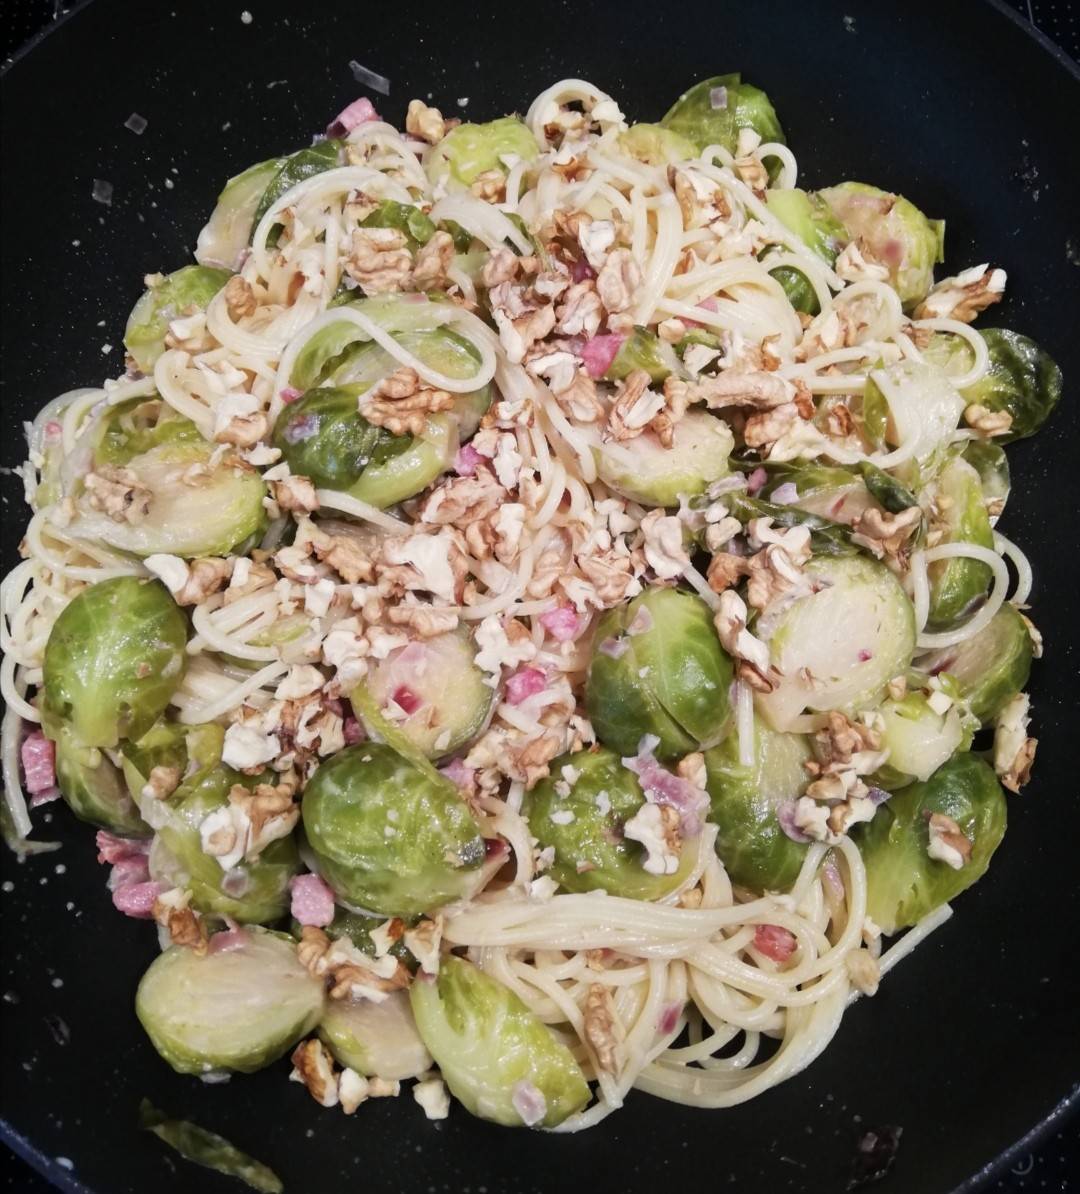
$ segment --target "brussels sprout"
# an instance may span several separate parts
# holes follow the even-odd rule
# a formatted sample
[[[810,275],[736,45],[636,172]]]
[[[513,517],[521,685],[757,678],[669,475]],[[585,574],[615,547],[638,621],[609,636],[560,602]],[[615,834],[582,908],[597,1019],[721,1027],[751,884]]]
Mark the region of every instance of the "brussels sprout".
[[[445,178],[449,189],[461,191],[469,188],[481,174],[492,171],[507,173],[508,168],[504,160],[509,155],[529,162],[538,156],[538,147],[535,139],[526,125],[516,117],[504,117],[483,124],[463,123],[454,128],[431,150],[426,163],[427,174],[434,185]]]
[[[361,221],[363,227],[383,227],[394,228],[404,233],[412,250],[426,243],[435,233],[435,223],[417,206],[389,200],[380,203],[377,208]]]
[[[349,747],[321,763],[304,790],[302,812],[305,831],[323,878],[343,900],[386,915],[415,915],[465,895],[486,852],[478,827],[452,783],[428,773],[386,745],[370,742]]]
[[[199,233],[195,255],[200,265],[217,266],[230,270],[239,269],[243,255],[249,243],[254,226],[254,216],[268,185],[283,163],[284,158],[275,158],[256,164],[228,180],[207,223]]]
[[[586,688],[586,704],[594,728],[603,743],[624,755],[634,754],[642,737],[650,733],[660,739],[655,752],[660,759],[674,759],[719,741],[728,730],[730,719],[728,692],[732,678],[732,663],[720,646],[708,606],[696,595],[668,588],[650,588],[629,602],[605,612],[597,627]]]
[[[83,747],[67,724],[46,714],[43,720],[43,730],[55,744],[55,764],[57,783],[65,801],[78,818],[119,834],[134,835],[148,835],[151,829],[143,820],[129,793],[119,769],[98,747]]]
[[[859,467],[866,488],[873,498],[888,512],[897,514],[918,504],[916,496],[899,481],[868,461],[862,461]]]
[[[619,135],[617,139],[620,150],[625,154],[647,165],[662,166],[686,161],[698,157],[698,149],[693,143],[677,132],[658,124],[639,123],[633,125]]]
[[[230,278],[230,271],[194,264],[177,270],[146,290],[132,310],[125,329],[124,344],[139,369],[152,374],[154,365],[165,349],[165,339],[170,321],[190,312],[192,308],[204,309]]]
[[[989,548],[993,548],[993,535],[977,472],[961,458],[957,457],[948,462],[937,478],[935,500],[939,503],[936,527],[944,531],[942,542],[966,542]],[[928,626],[933,630],[949,629],[962,621],[973,605],[983,599],[993,575],[986,564],[970,558],[955,558],[936,561],[929,565],[930,599]]]
[[[475,649],[466,631],[455,631],[409,644],[392,652],[383,660],[373,661],[364,684],[386,717],[429,758],[437,758],[456,750],[480,732],[486,722],[494,697],[494,690],[485,683],[484,673],[474,664]]]
[[[774,470],[760,492],[763,499],[773,500],[778,488],[792,484],[795,489],[795,497],[788,496],[783,504],[847,525],[851,525],[874,502],[861,475],[844,468],[824,465],[814,462],[803,466],[785,465]]]
[[[975,439],[967,442],[962,453],[963,459],[974,468],[978,475],[990,522],[993,526],[1004,510],[1011,488],[1010,468],[1004,449],[996,441]]]
[[[817,711],[862,709],[878,702],[889,680],[907,670],[915,645],[914,609],[898,581],[885,566],[864,556],[813,557],[804,570],[822,588],[774,611],[766,608],[756,624],[755,633],[769,644],[772,663],[781,674],[774,691],[757,696],[758,707],[774,729],[783,730],[806,708]]]
[[[432,1058],[416,1030],[407,992],[392,992],[382,1003],[368,1000],[330,1000],[318,1026],[318,1035],[330,1049],[339,1064],[350,1067],[358,1073],[369,1076],[375,1075],[388,1080],[402,1080],[415,1077],[431,1067]]]
[[[176,440],[199,444],[204,440],[196,425],[190,420],[178,414],[170,405],[156,399],[137,399],[108,408],[93,429],[93,465],[95,469],[103,465],[124,466],[132,459],[162,444]]]
[[[656,334],[641,326],[636,326],[623,342],[604,375],[605,379],[613,381],[622,380],[635,370],[645,370],[655,384],[661,382],[677,368],[678,360],[673,348],[660,339]]]
[[[200,912],[229,917],[241,923],[271,923],[283,917],[289,905],[288,882],[299,871],[299,854],[292,835],[275,840],[264,847],[252,862],[242,860],[226,871],[216,858],[203,852],[199,827],[207,816],[228,804],[228,794],[236,783],[253,788],[259,777],[248,777],[221,764],[202,770],[184,782],[168,801],[165,809],[156,810],[157,837],[150,858],[152,874],[172,886],[186,887],[192,894],[192,905]]]
[[[915,780],[925,781],[958,750],[963,748],[966,735],[961,709],[954,703],[944,714],[935,713],[923,691],[912,691],[899,701],[890,699],[883,702],[878,712],[883,720],[882,746],[889,751],[886,765],[873,777],[875,786],[889,790],[900,788]]]
[[[841,247],[847,239],[843,225],[839,222],[821,197],[796,188],[767,191],[766,201],[770,211],[790,230],[798,235],[807,247],[828,266],[833,265]],[[814,316],[820,312],[820,304],[813,287],[798,267],[782,266],[771,271],[771,275],[780,283],[795,309]]]
[[[736,152],[740,130],[750,128],[759,134],[763,142],[785,143],[785,138],[774,109],[766,93],[751,85],[742,82],[740,74],[729,74],[704,80],[682,94],[662,120],[662,126],[679,134],[692,142],[699,152],[711,145],[721,145],[732,153]]]
[[[65,720],[79,744],[89,747],[115,747],[122,737],[139,738],[162,713],[182,679],[185,663],[186,619],[162,583],[122,576],[97,583],[79,593],[58,616],[46,645],[44,659],[44,690],[47,713]]]
[[[239,942],[233,937],[228,948],[215,949],[213,937],[204,957],[187,947],[173,946],[153,960],[138,986],[134,1010],[157,1051],[177,1072],[197,1075],[217,1070],[252,1072],[269,1065],[315,1027],[324,1011],[323,980],[313,977],[298,960],[294,942],[280,935],[256,929],[246,931]]]
[[[260,534],[266,527],[266,512],[262,503],[267,491],[259,473],[233,456],[211,465],[215,444],[176,437],[130,459],[126,465],[136,484],[151,493],[147,514],[136,522],[118,521],[99,511],[82,510],[71,531],[81,537],[98,540],[121,551],[145,557],[160,552],[188,558],[224,555]],[[196,485],[183,479],[194,474]]]
[[[138,797],[156,766],[175,768],[187,783],[198,773],[204,773],[220,763],[224,739],[224,728],[216,723],[185,725],[161,719],[136,741],[124,741],[121,746],[123,772],[130,791]]]
[[[786,891],[794,884],[804,860],[806,845],[787,836],[778,817],[779,810],[799,798],[810,779],[803,765],[813,756],[805,736],[775,732],[756,716],[754,720],[755,761],[748,767],[739,762],[738,738],[732,734],[722,745],[706,752],[707,784],[711,802],[710,820],[718,827],[716,850],[732,881],[755,891]]]
[[[961,643],[935,650],[920,658],[919,666],[934,675],[947,673],[957,682],[961,694],[973,713],[984,725],[989,724],[1009,701],[1026,686],[1030,672],[1033,651],[1031,638],[1024,620],[1014,605],[1006,603],[980,632]]]
[[[672,448],[664,448],[654,434],[648,431],[634,439],[620,443],[611,442],[594,449],[600,478],[610,488],[623,496],[647,506],[676,506],[681,496],[692,496],[701,492],[729,472],[729,457],[734,442],[731,430],[726,423],[703,411],[691,410],[675,426]]]
[[[912,925],[971,886],[985,871],[1006,830],[1006,799],[990,765],[973,754],[960,754],[939,768],[927,781],[910,785],[879,808],[872,821],[854,830],[867,870],[867,913],[887,935]],[[972,844],[971,858],[958,870],[928,855],[930,814],[941,813],[955,821]]]
[[[277,168],[270,177],[266,187],[255,207],[252,220],[252,229],[256,227],[269,209],[284,193],[305,180],[339,165],[340,153],[343,143],[340,139],[329,138],[278,160]]]
[[[859,182],[845,182],[817,192],[844,227],[849,240],[861,240],[872,258],[889,268],[889,280],[905,307],[911,307],[925,297],[933,281],[933,264],[943,261],[944,221],[930,220],[907,199]]]
[[[622,827],[647,800],[635,773],[624,766],[616,753],[604,747],[560,756],[551,765],[551,777],[541,780],[528,796],[527,815],[532,833],[542,848],[554,847],[555,859],[546,872],[569,892],[604,891],[623,898],[656,900],[676,889],[685,879],[691,865],[693,851],[684,849],[678,871],[658,876],[643,869],[647,853],[642,845],[623,836]],[[580,774],[571,784],[564,776],[564,767]],[[569,795],[559,795],[560,786],[569,783]],[[568,822],[560,815],[569,812],[574,818]]]
[[[452,1094],[475,1116],[508,1126],[537,1125],[552,1128],[587,1104],[590,1091],[582,1071],[571,1053],[511,990],[461,958],[444,958],[435,981],[417,981],[410,989],[411,1005],[417,1028]],[[529,1108],[524,1118],[519,1107]]]
[[[922,463],[939,453],[949,434],[955,430],[966,404],[964,399],[941,370],[928,363],[904,360],[872,372],[865,386],[862,408],[864,429],[873,443],[880,448],[887,442],[894,445],[913,441],[913,458]]]
[[[989,353],[989,365],[986,375],[963,391],[967,402],[979,404],[992,411],[1007,411],[1013,418],[1008,433],[999,437],[1003,443],[1033,435],[1045,423],[1060,399],[1062,390],[1062,372],[1053,359],[1037,344],[1027,337],[1009,330],[992,328],[981,331]]]

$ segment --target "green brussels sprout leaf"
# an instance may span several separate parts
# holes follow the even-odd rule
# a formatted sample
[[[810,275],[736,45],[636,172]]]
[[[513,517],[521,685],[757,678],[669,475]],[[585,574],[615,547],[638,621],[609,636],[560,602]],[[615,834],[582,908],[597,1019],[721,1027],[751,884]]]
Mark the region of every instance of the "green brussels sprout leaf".
[[[316,1031],[320,1038],[330,1049],[338,1063],[366,1076],[377,1076],[390,1081],[414,1078],[431,1067],[432,1059],[417,1031],[407,992],[391,992],[383,1002],[367,1000],[330,1000]]]
[[[1060,400],[1063,385],[1061,370],[1047,352],[1029,338],[1006,329],[990,328],[981,332],[989,353],[989,365],[986,375],[963,391],[966,401],[984,406],[991,411],[1005,411],[1013,417],[1008,433],[998,438],[1005,443],[1032,435],[1042,427]]]
[[[146,290],[133,309],[128,319],[124,339],[126,349],[143,373],[152,373],[154,364],[164,351],[169,322],[195,309],[203,310],[231,277],[230,271],[199,265],[190,265],[177,270]]]

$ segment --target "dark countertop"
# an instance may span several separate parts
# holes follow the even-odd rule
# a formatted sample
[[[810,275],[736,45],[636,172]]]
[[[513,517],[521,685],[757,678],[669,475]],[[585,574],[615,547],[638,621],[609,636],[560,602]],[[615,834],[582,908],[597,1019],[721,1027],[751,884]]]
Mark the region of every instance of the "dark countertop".
[[[1035,1152],[1024,1155],[1002,1178],[987,1187],[986,1194],[1080,1194],[1080,1125],[1074,1124],[1054,1136]],[[0,26],[0,54],[6,59],[42,29],[74,6],[74,0],[4,0],[2,22]],[[1073,0],[1006,0],[1026,19],[1074,58],[1080,60],[1080,4]],[[6,1152],[0,1152],[0,1190],[26,1194],[48,1194],[52,1187],[19,1159]]]

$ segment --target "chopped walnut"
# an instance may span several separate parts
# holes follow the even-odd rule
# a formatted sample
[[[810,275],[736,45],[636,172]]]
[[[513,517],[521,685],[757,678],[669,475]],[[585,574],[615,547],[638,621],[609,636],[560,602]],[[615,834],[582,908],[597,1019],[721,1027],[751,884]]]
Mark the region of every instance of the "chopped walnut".
[[[866,757],[878,753],[881,749],[881,733],[861,722],[853,721],[841,711],[833,710],[828,712],[826,726],[814,734],[815,747],[818,758],[823,764],[844,763],[865,774],[876,770],[880,764],[876,758]]]
[[[155,898],[152,911],[155,922],[166,929],[173,944],[190,948],[199,956],[205,954],[208,942],[208,933],[204,922],[190,906],[191,892],[184,889],[174,888],[162,892]]]
[[[506,194],[506,176],[501,170],[494,169],[481,172],[470,186],[470,191],[474,196],[491,203],[499,203],[504,201]]]
[[[422,384],[415,370],[410,367],[401,367],[388,377],[382,380],[360,397],[360,413],[373,425],[385,428],[395,435],[421,435],[426,427],[428,415],[452,408],[454,396],[445,391],[428,387]]]
[[[497,306],[491,310],[499,333],[500,341],[511,363],[520,364],[534,344],[548,336],[555,326],[556,312],[549,304],[530,310],[515,317],[510,316],[505,309]]]
[[[419,249],[412,275],[412,287],[416,290],[444,289],[448,282],[447,272],[453,263],[454,253],[453,240],[449,233],[439,230]]]
[[[973,403],[967,406],[964,411],[964,418],[966,423],[985,437],[992,437],[1008,433],[1012,426],[1013,420],[1012,414],[1006,410],[993,411],[981,404]]]
[[[231,277],[225,286],[224,295],[229,316],[234,321],[254,314],[258,304],[252,287],[241,275],[237,274]]]
[[[269,430],[269,420],[265,413],[258,411],[249,414],[232,416],[225,425],[216,431],[214,436],[215,442],[233,445],[240,448],[251,448],[265,438]]]
[[[488,468],[478,467],[473,474],[450,479],[432,489],[420,506],[419,517],[421,522],[439,525],[452,525],[463,528],[474,522],[485,519],[496,511],[508,498],[508,494]]]
[[[336,571],[347,584],[366,583],[372,581],[375,574],[373,562],[368,553],[357,541],[346,535],[330,535],[313,526],[310,540],[311,548],[318,559]]]
[[[973,843],[962,831],[957,822],[943,813],[935,812],[930,815],[928,822],[928,854],[931,858],[945,863],[953,869],[959,870],[970,860]]]
[[[632,304],[642,281],[641,269],[628,248],[617,248],[610,253],[596,279],[596,289],[603,307],[610,313],[617,313],[627,310]]]
[[[423,604],[398,603],[387,608],[387,617],[392,624],[409,627],[419,638],[430,638],[451,632],[457,627],[459,620],[458,614],[452,610],[446,610]]]
[[[908,687],[907,679],[905,675],[898,675],[889,681],[887,687],[888,694],[891,699],[898,702],[904,699],[906,695]]]
[[[141,790],[141,795],[146,798],[153,799],[164,799],[171,795],[179,785],[181,777],[181,769],[176,766],[160,764],[153,767],[150,772],[146,783]]]
[[[320,504],[314,486],[310,479],[302,475],[294,474],[279,481],[272,482],[273,495],[282,511],[309,513],[319,510]]]
[[[432,919],[422,917],[415,926],[404,931],[403,938],[405,946],[417,961],[425,974],[437,975],[439,971],[440,955],[443,927],[443,916],[437,915]]]
[[[183,584],[174,594],[174,598],[180,606],[192,606],[200,604],[213,594],[219,591],[230,577],[233,566],[230,560],[217,557],[203,557],[191,561],[188,567],[187,576]]]
[[[651,510],[641,522],[640,528],[644,536],[644,552],[646,561],[660,579],[671,580],[683,575],[691,563],[683,542],[683,525],[678,517],[666,514],[663,509]]]
[[[850,242],[838,256],[834,268],[838,276],[846,282],[876,281],[885,282],[889,279],[889,268],[876,260],[871,254],[862,238]]]
[[[602,418],[604,412],[597,396],[596,382],[583,370],[576,370],[571,384],[566,388],[555,392],[556,401],[565,414],[581,423],[593,423]]]
[[[596,289],[596,282],[588,279],[573,284],[568,288],[556,310],[557,321],[554,326],[556,331],[565,336],[579,336],[592,337],[597,333],[603,314],[600,297]]]
[[[997,716],[995,723],[994,748],[993,758],[995,770],[1006,788],[1015,793],[1029,781],[1038,741],[1028,736],[1030,701],[1028,694],[1020,693],[1011,699]]]
[[[854,987],[863,995],[872,996],[876,994],[880,981],[880,969],[876,958],[867,949],[859,947],[846,955],[845,964],[849,979]]]
[[[719,594],[738,584],[741,578],[749,575],[750,567],[749,560],[745,557],[725,552],[717,552],[711,559],[706,575],[710,588]]]
[[[1006,271],[999,268],[992,268],[987,264],[982,264],[963,271],[957,276],[944,279],[935,285],[914,312],[915,319],[948,318],[967,323],[972,322],[981,311],[1002,299],[1007,281]]]
[[[712,410],[732,406],[749,406],[761,410],[769,410],[792,402],[796,390],[791,383],[767,370],[743,372],[732,369],[713,377],[703,378],[695,382],[686,382],[673,374],[665,380],[664,392],[672,404],[680,403],[685,407],[697,402],[705,402]]]
[[[95,472],[91,472],[83,479],[90,508],[104,512],[112,521],[138,523],[147,516],[152,499],[152,491],[140,484],[137,474],[128,468],[103,465]]]
[[[736,157],[733,164],[736,172],[742,181],[748,185],[759,197],[763,197],[768,185],[768,172],[761,159],[753,154]]]
[[[768,646],[747,629],[748,610],[742,599],[734,590],[730,588],[720,594],[718,611],[713,618],[721,643],[730,656],[739,661],[738,675],[756,691],[771,692],[775,686],[775,670],[772,666]]]
[[[638,369],[631,372],[621,384],[618,395],[608,415],[608,431],[613,439],[620,442],[637,437],[649,426],[655,417],[664,407],[664,398],[648,388],[651,380],[648,371]]]
[[[303,926],[297,952],[298,959],[313,976],[324,979],[331,999],[367,999],[381,1003],[391,992],[406,988],[411,980],[410,974],[397,958],[388,953],[380,957],[370,956],[357,949],[346,936],[331,940],[325,932],[313,926]]]
[[[518,276],[521,259],[509,248],[501,246],[490,250],[488,257],[482,269],[481,278],[482,285],[489,290],[499,285],[511,282]]]
[[[611,1075],[616,1074],[618,1067],[617,1051],[619,1042],[618,1023],[610,986],[602,983],[592,983],[588,986],[583,1012],[584,1036],[594,1055],[598,1070]]]
[[[426,104],[419,99],[412,99],[408,106],[405,127],[409,134],[424,140],[433,145],[442,139],[446,132],[446,124],[440,110]]]
[[[317,1103],[326,1108],[335,1106],[339,1103],[338,1080],[334,1070],[332,1054],[322,1042],[314,1038],[303,1042],[294,1049],[291,1059],[294,1068],[289,1079],[303,1083]]]
[[[369,294],[403,290],[412,272],[412,258],[406,246],[406,236],[402,231],[392,228],[362,228],[353,229],[351,250],[345,265],[346,272]]]
[[[852,542],[869,550],[878,560],[886,557],[898,561],[902,564],[906,563],[907,550],[922,521],[922,511],[917,505],[906,509],[894,515],[871,506],[863,511],[852,524]]]

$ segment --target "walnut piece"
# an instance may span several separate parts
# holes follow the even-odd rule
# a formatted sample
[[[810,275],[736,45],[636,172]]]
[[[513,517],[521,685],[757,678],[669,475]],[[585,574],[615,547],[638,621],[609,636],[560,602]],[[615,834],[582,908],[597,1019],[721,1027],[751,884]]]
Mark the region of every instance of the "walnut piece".
[[[863,511],[852,524],[852,542],[867,549],[878,559],[889,558],[906,564],[907,549],[922,520],[922,511],[917,505],[906,509],[894,515],[871,506]]]
[[[408,134],[426,141],[430,144],[435,144],[445,136],[446,124],[440,110],[426,104],[419,99],[412,99],[408,106],[405,127]]]
[[[1008,277],[1003,269],[991,267],[985,263],[963,271],[957,276],[944,279],[935,285],[914,312],[915,319],[948,318],[967,323],[972,322],[981,311],[1002,299]]]
[[[382,380],[360,397],[360,413],[373,425],[385,428],[393,434],[419,436],[424,432],[428,415],[452,408],[454,396],[446,391],[424,386],[412,367],[401,367],[388,377]]]
[[[651,380],[648,371],[638,369],[631,372],[621,384],[619,391],[608,417],[608,431],[612,439],[621,442],[636,438],[649,427],[655,417],[664,407],[664,397],[648,388]]]
[[[412,275],[411,285],[416,290],[444,289],[448,283],[447,272],[453,263],[454,253],[454,243],[449,233],[439,230],[419,249]]]
[[[240,319],[254,314],[258,304],[252,287],[241,275],[237,274],[232,276],[226,284],[224,294],[229,317],[235,322]]]
[[[993,411],[981,404],[973,403],[967,406],[964,411],[964,419],[967,424],[985,437],[992,437],[1005,434],[1010,430],[1013,422],[1013,415],[1006,410]]]
[[[272,484],[273,496],[282,511],[308,513],[318,510],[320,505],[314,486],[310,479],[304,476],[294,474]]]
[[[617,1072],[618,1065],[617,1052],[619,1041],[617,1030],[617,1021],[611,989],[606,983],[591,983],[588,988],[583,1012],[584,1032],[585,1039],[594,1054],[598,1070],[611,1075]]]
[[[219,591],[231,575],[233,565],[230,560],[217,557],[202,557],[191,561],[188,567],[188,575],[183,585],[173,596],[180,606],[192,606],[200,604],[213,594]]]
[[[392,228],[355,228],[352,235],[350,252],[345,265],[346,271],[367,294],[404,290],[412,270],[412,258],[406,246],[406,237],[402,231]]]
[[[102,464],[97,471],[88,473],[84,480],[88,503],[91,508],[104,512],[112,521],[138,523],[147,516],[152,498],[152,492],[140,484],[137,475],[130,469]]]
[[[617,248],[610,253],[596,279],[596,290],[603,307],[610,313],[618,313],[627,310],[632,304],[642,281],[641,269],[628,248]]]

